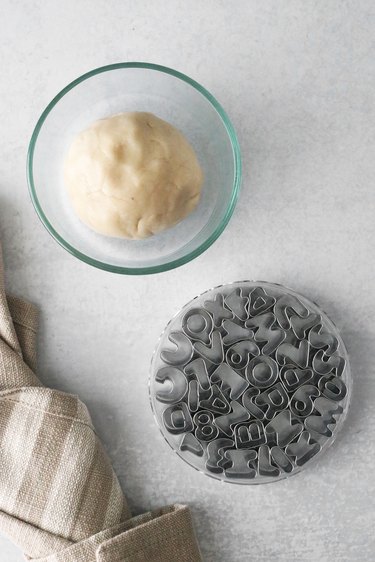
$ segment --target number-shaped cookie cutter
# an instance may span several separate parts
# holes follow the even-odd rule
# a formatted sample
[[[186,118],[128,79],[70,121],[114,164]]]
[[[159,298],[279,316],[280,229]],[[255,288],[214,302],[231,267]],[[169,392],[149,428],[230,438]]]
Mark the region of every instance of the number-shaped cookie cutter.
[[[275,481],[297,473],[310,464],[333,442],[347,414],[351,392],[351,377],[347,351],[335,325],[317,305],[293,291],[277,284],[245,281],[216,287],[193,299],[172,319],[161,336],[153,357],[150,380],[150,397],[154,415],[167,442],[185,461],[200,471],[214,478],[236,483],[249,484]]]

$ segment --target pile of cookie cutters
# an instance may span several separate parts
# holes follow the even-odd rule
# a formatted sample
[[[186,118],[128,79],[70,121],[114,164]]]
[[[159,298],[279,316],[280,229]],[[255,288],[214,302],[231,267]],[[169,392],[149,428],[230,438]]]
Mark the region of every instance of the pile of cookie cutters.
[[[193,299],[172,319],[161,336],[152,361],[150,381],[150,398],[155,417],[164,437],[178,455],[199,471],[223,481],[251,484],[275,481],[294,474],[304,468],[334,441],[348,411],[351,391],[351,378],[348,357],[344,344],[334,324],[317,305],[291,290],[277,284],[243,281],[217,287]]]

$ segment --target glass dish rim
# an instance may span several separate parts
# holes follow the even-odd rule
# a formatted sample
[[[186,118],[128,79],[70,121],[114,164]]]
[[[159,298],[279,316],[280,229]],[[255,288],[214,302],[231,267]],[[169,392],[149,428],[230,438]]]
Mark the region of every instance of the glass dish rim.
[[[27,178],[31,200],[38,216],[44,226],[57,243],[74,256],[84,262],[97,268],[114,273],[132,275],[143,275],[164,272],[181,266],[196,258],[209,248],[218,238],[222,233],[227,225],[234,211],[239,195],[242,173],[241,157],[239,144],[235,130],[226,112],[212,94],[197,82],[186,75],[168,67],[156,64],[143,62],[121,62],[99,67],[83,74],[68,84],[54,97],[41,114],[33,131],[29,144],[27,155]],[[95,259],[78,250],[64,239],[54,228],[45,214],[39,201],[33,175],[33,165],[34,153],[39,134],[46,119],[57,103],[71,90],[84,81],[98,74],[125,68],[135,68],[153,70],[168,74],[187,83],[194,88],[209,101],[218,114],[227,132],[231,145],[234,163],[234,173],[231,197],[223,218],[212,234],[194,250],[181,257],[162,264],[143,267],[127,267],[110,264]]]

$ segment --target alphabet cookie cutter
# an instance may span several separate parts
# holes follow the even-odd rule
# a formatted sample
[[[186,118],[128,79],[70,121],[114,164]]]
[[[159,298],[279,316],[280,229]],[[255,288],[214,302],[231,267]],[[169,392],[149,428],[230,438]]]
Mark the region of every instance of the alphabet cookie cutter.
[[[217,479],[240,484],[254,484],[272,482],[296,474],[316,460],[333,442],[342,426],[349,407],[352,383],[347,351],[335,325],[317,305],[297,293],[278,284],[244,281],[216,287],[194,298],[170,321],[160,338],[152,359],[149,387],[151,404],[155,418],[166,441],[183,460],[203,473]]]

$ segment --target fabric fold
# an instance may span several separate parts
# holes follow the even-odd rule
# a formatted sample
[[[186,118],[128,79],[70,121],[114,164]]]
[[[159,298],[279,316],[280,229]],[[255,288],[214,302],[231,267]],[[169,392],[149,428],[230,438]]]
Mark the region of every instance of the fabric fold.
[[[171,562],[197,562],[201,560],[198,546],[195,537],[190,512],[186,506],[180,505],[173,505],[134,517],[119,525],[91,537],[86,540],[68,547],[49,557],[37,559],[33,562]]]
[[[40,562],[151,562],[197,562],[201,560],[193,529],[189,510],[183,506],[172,506],[132,518],[117,478],[92,424],[88,409],[76,396],[44,387],[35,374],[36,358],[37,313],[34,306],[20,299],[5,295],[1,250],[0,245],[0,530],[22,549],[26,558]]]

